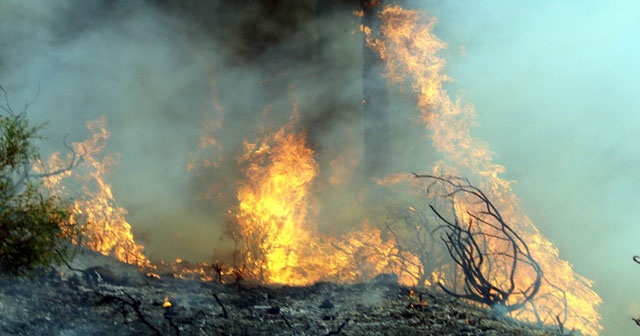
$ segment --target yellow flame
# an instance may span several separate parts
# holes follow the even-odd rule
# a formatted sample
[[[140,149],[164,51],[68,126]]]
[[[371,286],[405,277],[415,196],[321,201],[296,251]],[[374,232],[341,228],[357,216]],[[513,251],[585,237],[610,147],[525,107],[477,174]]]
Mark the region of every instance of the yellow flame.
[[[415,284],[415,280],[401,271],[397,266],[400,253],[392,237],[383,240],[381,230],[365,224],[360,230],[352,230],[343,237],[338,238],[320,233],[308,210],[311,204],[310,189],[318,173],[318,166],[314,159],[314,153],[306,144],[304,132],[295,130],[298,112],[295,105],[290,122],[254,143],[245,143],[245,152],[238,160],[247,178],[239,183],[238,196],[239,205],[235,218],[240,227],[239,235],[243,243],[242,258],[245,276],[268,283],[295,285],[307,285],[320,280],[348,282],[367,281],[382,273],[397,273],[404,284]],[[406,255],[407,260],[414,257]]]
[[[433,146],[445,156],[445,160],[434,166],[434,174],[470,175],[480,181],[479,186],[494,202],[507,222],[511,224],[528,245],[537,261],[545,272],[545,280],[540,291],[533,302],[537,310],[519,311],[517,317],[524,320],[556,324],[556,316],[565,317],[564,327],[580,329],[585,335],[597,335],[601,328],[600,317],[594,308],[601,303],[600,297],[591,289],[592,283],[574,272],[571,265],[559,258],[558,251],[537,229],[520,208],[519,202],[511,189],[511,182],[500,178],[505,168],[493,162],[493,154],[485,143],[471,136],[470,129],[474,122],[475,112],[472,107],[450,99],[442,84],[450,79],[441,73],[445,62],[437,54],[445,45],[431,32],[436,20],[416,11],[406,10],[398,6],[388,6],[382,12],[384,23],[381,31],[385,41],[374,41],[385,61],[388,77],[393,82],[408,82],[418,98],[418,107],[428,128],[432,131]],[[525,283],[530,275],[522,274],[518,280]],[[467,212],[461,209],[460,214]]]
[[[246,238],[247,265],[251,265],[250,273],[254,274],[260,279],[271,283],[306,284],[310,280],[301,278],[295,272],[300,263],[300,254],[309,239],[308,235],[309,229],[305,227],[308,205],[308,192],[311,183],[317,175],[318,167],[313,157],[313,152],[306,144],[304,132],[295,133],[294,128],[298,112],[294,111],[291,121],[274,133],[268,135],[256,143],[245,143],[245,154],[239,158],[239,164],[244,167],[246,181],[242,181],[238,188],[238,198],[239,204],[237,218],[242,228],[242,236]]]
[[[97,158],[105,148],[110,134],[106,128],[106,118],[102,117],[97,120],[86,123],[88,129],[93,133],[90,138],[83,142],[73,144],[74,151],[82,156],[83,162],[74,169],[64,174],[47,179],[48,186],[54,193],[69,197],[74,200],[72,212],[72,222],[82,230],[82,237],[76,242],[105,255],[110,255],[123,262],[147,268],[152,268],[150,261],[143,253],[143,247],[135,242],[130,225],[126,220],[127,211],[123,208],[118,206],[112,191],[111,185],[104,179],[116,160],[113,156],[107,155],[100,160]],[[64,166],[69,158],[62,159],[58,152],[50,158],[48,165],[53,170]],[[64,180],[72,177],[73,182]]]

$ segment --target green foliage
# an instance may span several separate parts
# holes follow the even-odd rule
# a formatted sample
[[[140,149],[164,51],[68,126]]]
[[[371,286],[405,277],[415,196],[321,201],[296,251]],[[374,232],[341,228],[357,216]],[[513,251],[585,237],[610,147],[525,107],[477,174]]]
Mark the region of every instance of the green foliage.
[[[14,171],[22,164],[33,158],[37,153],[37,148],[31,145],[31,140],[35,138],[39,129],[38,127],[30,125],[24,114],[21,114],[13,116],[11,115],[0,118],[0,130],[1,134],[0,151],[0,165],[3,173]]]
[[[0,270],[16,274],[25,274],[36,267],[58,263],[67,256],[66,244],[73,234],[69,207],[63,201],[48,193],[38,175],[31,171],[32,164],[38,163],[38,148],[32,143],[37,139],[41,125],[37,126],[31,125],[24,113],[14,115],[10,108],[3,108],[6,114],[0,116]]]

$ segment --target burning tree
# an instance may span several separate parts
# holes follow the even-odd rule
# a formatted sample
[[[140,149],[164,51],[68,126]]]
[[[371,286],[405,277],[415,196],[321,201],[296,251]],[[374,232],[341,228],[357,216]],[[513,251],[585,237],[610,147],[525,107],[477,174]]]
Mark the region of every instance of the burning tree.
[[[538,292],[542,284],[543,272],[524,241],[505,221],[498,210],[485,194],[466,179],[453,176],[440,177],[428,175],[415,175],[419,177],[425,177],[433,180],[428,189],[436,193],[437,199],[443,200],[443,205],[431,204],[430,207],[440,224],[435,230],[441,232],[441,239],[462,276],[463,283],[457,286],[443,282],[439,282],[439,287],[450,295],[488,305],[495,311],[501,315],[524,307]]]
[[[363,94],[365,150],[362,164],[365,175],[370,178],[382,176],[384,165],[390,161],[391,155],[391,146],[389,120],[389,107],[388,94],[384,74],[384,63],[380,54],[369,45],[369,41],[380,33],[381,18],[378,14],[383,7],[381,0],[360,0],[360,5],[362,12],[362,26],[368,33],[364,35],[363,52]]]

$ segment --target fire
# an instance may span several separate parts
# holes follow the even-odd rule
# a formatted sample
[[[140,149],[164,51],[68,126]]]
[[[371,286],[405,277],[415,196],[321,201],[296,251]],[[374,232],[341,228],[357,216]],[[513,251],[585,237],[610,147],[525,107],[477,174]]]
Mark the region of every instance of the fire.
[[[104,179],[110,169],[116,161],[114,157],[107,155],[100,160],[96,158],[104,151],[110,134],[106,128],[106,118],[102,118],[86,123],[87,128],[94,134],[84,142],[73,144],[73,150],[82,156],[83,162],[73,170],[47,179],[46,184],[54,193],[66,196],[74,200],[72,211],[72,221],[81,231],[81,235],[76,243],[80,244],[105,255],[110,255],[123,262],[151,269],[151,264],[149,260],[143,253],[143,247],[135,242],[130,225],[126,220],[127,211],[123,208],[118,206],[110,184]],[[64,165],[67,160],[61,158],[59,154],[53,154],[47,165],[55,170]]]
[[[168,297],[165,296],[164,301],[163,299],[162,307],[166,309],[170,308],[172,307],[172,303],[170,302]]]
[[[392,237],[383,238],[382,230],[365,223],[360,230],[352,230],[340,238],[320,233],[315,220],[308,210],[313,205],[310,189],[318,173],[318,165],[314,159],[314,152],[306,145],[305,132],[296,130],[298,112],[295,106],[289,123],[253,143],[245,142],[244,154],[237,160],[245,175],[245,180],[239,182],[237,199],[239,203],[234,219],[240,229],[235,235],[241,242],[241,259],[243,264],[238,266],[247,278],[267,283],[294,285],[307,285],[318,281],[365,282],[382,273],[393,273],[398,275],[401,282],[407,284],[415,284],[415,280],[398,267],[401,256],[413,258],[401,253]]]
[[[352,231],[340,238],[336,239],[335,245],[337,249],[330,259],[342,261],[336,264],[339,271],[337,280],[344,282],[366,282],[381,274],[395,274],[398,278],[398,283],[409,286],[417,285],[416,277],[418,261],[416,255],[399,250],[395,237],[386,237],[381,230],[365,222],[361,229]]]
[[[372,215],[373,209],[363,209],[370,217],[359,219],[361,227],[338,237],[321,233],[313,216],[314,198],[311,191],[319,172],[314,151],[308,146],[305,131],[299,129],[297,108],[294,103],[292,115],[287,123],[274,131],[266,130],[260,138],[244,141],[243,153],[236,160],[244,178],[237,183],[237,206],[230,211],[230,231],[238,246],[239,258],[233,268],[188,263],[178,259],[171,266],[179,277],[213,280],[236,275],[271,284],[306,285],[319,281],[366,282],[383,273],[395,274],[401,284],[427,286],[451,283],[461,276],[455,265],[433,262],[444,255],[433,253],[428,230],[420,226],[425,212],[416,202],[428,203],[428,195],[417,192],[397,197],[408,190],[403,186],[407,179],[399,175],[390,176],[378,182],[382,187],[394,190],[396,210],[406,225],[403,230],[390,228],[394,214]],[[437,53],[447,46],[431,32],[436,20],[398,6],[387,6],[381,14],[384,21],[378,38],[374,38],[370,27],[361,27],[371,48],[379,52],[386,65],[386,75],[390,83],[409,87],[416,96],[421,117],[431,134],[434,148],[445,157],[433,167],[433,175],[463,175],[479,182],[479,187],[490,197],[505,219],[518,232],[545,273],[541,288],[527,309],[516,311],[511,315],[523,320],[555,325],[558,320],[567,328],[576,328],[588,335],[596,335],[601,328],[599,315],[594,308],[602,301],[591,288],[592,282],[574,273],[571,264],[560,260],[558,251],[537,229],[524,213],[511,189],[511,182],[500,178],[505,168],[493,162],[489,145],[469,135],[476,114],[472,107],[450,99],[442,84],[450,80],[443,72],[445,62]],[[84,231],[77,243],[122,261],[153,269],[141,246],[135,242],[125,210],[117,205],[110,184],[104,179],[116,159],[110,155],[99,159],[109,137],[105,117],[86,124],[93,134],[86,142],[73,144],[74,150],[83,156],[84,162],[72,172],[50,177],[47,182],[58,194],[74,199],[73,222]],[[225,110],[216,104],[215,116],[204,121],[204,130],[193,161],[188,164],[189,171],[199,168],[216,169],[223,163],[222,147],[213,135],[222,128]],[[463,221],[468,220],[468,212],[479,213],[472,203],[456,199],[455,212]],[[331,187],[345,182],[348,169],[356,164],[348,164],[348,168],[332,167],[339,175],[328,180]],[[526,287],[534,275],[525,270],[516,273],[514,281],[519,288]],[[497,251],[503,251],[502,241],[488,238],[485,242]],[[62,167],[64,162],[59,155],[53,155],[49,167]],[[329,164],[341,166],[350,159],[336,156]],[[512,280],[497,271],[495,282],[502,283]],[[498,259],[489,267],[506,268],[507,261]],[[209,198],[216,192],[212,187],[203,197]],[[171,303],[166,297],[162,306],[170,307]],[[201,161],[206,154],[214,159]]]
[[[574,273],[571,265],[559,258],[558,251],[537,229],[521,209],[517,198],[511,190],[511,182],[500,178],[505,168],[491,161],[493,154],[485,143],[470,136],[470,128],[473,124],[475,112],[472,107],[463,105],[458,101],[451,101],[442,84],[450,79],[441,74],[445,62],[437,56],[438,51],[447,46],[431,32],[436,20],[427,18],[419,12],[406,10],[398,6],[388,6],[382,12],[384,23],[382,29],[383,41],[376,40],[371,46],[378,49],[385,60],[388,77],[394,83],[409,83],[418,100],[418,107],[422,113],[423,120],[432,133],[433,145],[446,158],[434,166],[434,175],[448,174],[469,176],[480,181],[479,187],[489,195],[507,222],[518,226],[514,228],[526,242],[545,273],[543,284],[530,309],[517,312],[516,318],[529,321],[556,324],[556,318],[564,319],[565,327],[580,329],[585,335],[596,335],[601,328],[600,317],[595,308],[602,300],[591,288],[592,282]],[[521,274],[516,281],[527,282],[528,274]],[[460,209],[457,213],[464,214],[468,209]]]
[[[249,273],[260,279],[270,283],[307,284],[311,279],[302,278],[295,272],[301,263],[300,257],[309,239],[309,228],[305,227],[309,200],[309,189],[318,171],[318,167],[314,159],[312,150],[307,147],[304,132],[295,132],[294,127],[297,113],[294,112],[290,122],[275,132],[266,136],[255,143],[245,143],[245,154],[238,159],[239,165],[243,167],[246,178],[238,187],[238,199],[239,203],[237,217],[245,243],[245,259]]]

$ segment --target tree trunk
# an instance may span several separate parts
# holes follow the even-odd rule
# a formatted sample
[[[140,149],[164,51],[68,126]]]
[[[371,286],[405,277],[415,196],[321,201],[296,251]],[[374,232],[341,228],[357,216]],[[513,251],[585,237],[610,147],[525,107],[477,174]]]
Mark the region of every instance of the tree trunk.
[[[367,178],[382,177],[385,173],[386,168],[392,160],[391,153],[388,94],[384,75],[384,64],[378,52],[368,47],[366,37],[363,40],[363,89],[364,121],[364,133],[365,151],[362,166],[362,170]],[[383,0],[360,0],[360,4],[363,11],[362,24],[371,29],[372,38],[379,38],[381,21],[379,14]]]

